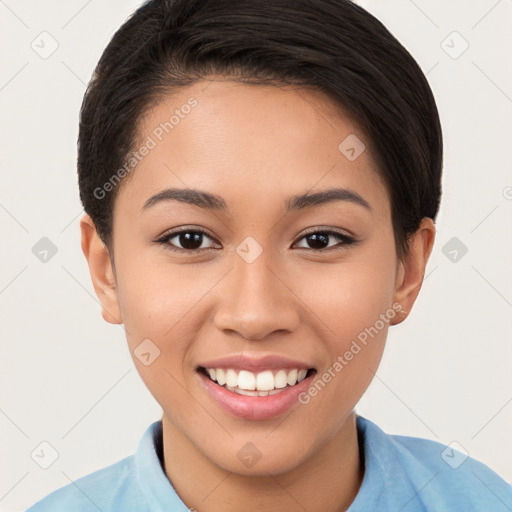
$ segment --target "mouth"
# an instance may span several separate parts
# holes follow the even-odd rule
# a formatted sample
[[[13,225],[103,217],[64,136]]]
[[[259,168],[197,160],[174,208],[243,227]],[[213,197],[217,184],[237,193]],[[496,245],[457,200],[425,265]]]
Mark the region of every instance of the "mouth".
[[[198,366],[196,373],[203,388],[214,403],[230,414],[248,420],[268,420],[280,416],[299,403],[298,397],[309,388],[317,372],[316,368],[271,368],[254,372],[243,369],[229,368],[215,368]]]
[[[263,397],[270,396],[281,393],[295,386],[307,378],[311,377],[317,371],[313,368],[305,369],[291,368],[293,369],[269,369],[259,372],[253,372],[246,370],[242,370],[231,368],[207,368],[199,366],[197,371],[219,386],[231,392],[246,396],[259,397]]]

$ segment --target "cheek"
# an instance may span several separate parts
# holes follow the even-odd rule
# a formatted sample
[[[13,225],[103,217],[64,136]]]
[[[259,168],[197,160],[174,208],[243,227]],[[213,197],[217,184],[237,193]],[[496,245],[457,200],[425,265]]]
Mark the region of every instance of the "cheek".
[[[380,250],[369,248],[359,251],[345,261],[332,265],[318,265],[310,271],[304,272],[294,282],[299,284],[297,293],[312,312],[316,314],[324,331],[325,339],[345,340],[354,338],[364,329],[371,326],[379,319],[379,315],[391,307],[394,289],[396,263],[394,250]]]
[[[315,322],[314,329],[319,340],[322,340],[327,354],[325,366],[319,373],[318,378],[324,375],[329,394],[334,402],[347,404],[349,408],[355,405],[370,383],[381,360],[390,320],[397,314],[392,307],[396,266],[396,257],[393,244],[389,238],[383,237],[379,242],[358,251],[356,256],[334,266],[326,265],[314,272],[304,273],[300,282],[302,287],[298,293],[314,314]],[[333,414],[328,411],[330,400],[323,402],[327,414]]]
[[[189,313],[193,311],[195,306],[204,294],[204,286],[194,276],[194,272],[185,266],[170,265],[168,261],[150,262],[139,257],[124,258],[123,264],[119,266],[118,296],[121,312],[126,329],[128,342],[132,350],[145,338],[151,339],[161,348],[162,352],[166,349],[165,340],[173,339],[173,353],[179,353],[181,349],[179,341],[187,338],[183,334],[187,324]]]
[[[184,390],[187,386],[187,371],[189,364],[189,351],[193,332],[197,332],[195,308],[205,292],[194,280],[193,274],[184,267],[172,267],[168,262],[165,264],[143,261],[138,257],[124,260],[124,267],[119,269],[118,297],[126,332],[126,337],[131,355],[139,375],[158,403],[166,410],[182,410],[187,407],[187,401],[191,398]]]

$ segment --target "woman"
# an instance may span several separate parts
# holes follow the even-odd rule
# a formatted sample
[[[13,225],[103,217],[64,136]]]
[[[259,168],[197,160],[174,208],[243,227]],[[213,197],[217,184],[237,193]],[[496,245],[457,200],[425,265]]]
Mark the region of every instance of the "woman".
[[[63,510],[274,510],[342,511],[505,510],[512,507],[512,487],[486,466],[449,447],[423,439],[389,435],[353,410],[378,369],[389,327],[405,320],[419,293],[435,236],[435,222],[441,194],[442,134],[434,97],[418,64],[378,20],[347,0],[239,0],[153,0],[143,4],[116,33],[104,52],[83,101],[80,123],[78,166],[80,193],[86,213],[81,221],[82,245],[106,322],[125,325],[130,352],[144,382],[163,410],[162,420],[149,425],[135,454],[59,489],[28,510],[35,512]]]

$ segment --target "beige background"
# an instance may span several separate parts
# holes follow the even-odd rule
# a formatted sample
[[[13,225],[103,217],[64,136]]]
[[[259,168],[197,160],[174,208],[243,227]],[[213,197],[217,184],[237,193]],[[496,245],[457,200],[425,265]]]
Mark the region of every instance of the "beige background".
[[[81,214],[75,167],[78,111],[87,82],[105,44],[139,2],[124,0],[51,0],[47,2],[0,0],[0,102],[2,114],[0,124],[1,158],[0,217],[2,244],[0,255],[0,512],[21,511],[54,489],[133,453],[143,430],[160,416],[160,409],[139,378],[126,347],[123,328],[104,323],[80,247],[78,220]],[[455,441],[512,483],[512,371],[512,271],[511,213],[512,209],[512,72],[509,59],[512,52],[512,0],[492,0],[369,0],[358,2],[377,16],[415,56],[431,83],[440,111],[445,137],[444,196],[438,224],[438,236],[419,301],[406,323],[390,330],[387,349],[378,374],[357,410],[388,432],[430,438],[447,444]],[[47,469],[42,469],[30,456],[43,440],[55,449],[59,458]],[[50,239],[58,251],[43,264],[31,250],[44,236]],[[52,44],[59,46],[52,55],[39,55],[52,49]],[[461,244],[468,248],[462,257]]]

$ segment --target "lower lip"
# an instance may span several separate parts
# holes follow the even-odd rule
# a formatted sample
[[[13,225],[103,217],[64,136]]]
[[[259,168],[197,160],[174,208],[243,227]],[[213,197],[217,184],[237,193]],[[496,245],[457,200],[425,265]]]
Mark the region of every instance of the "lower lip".
[[[298,395],[308,389],[314,376],[314,373],[303,380],[299,383],[276,394],[260,397],[247,396],[232,392],[219,385],[200,372],[197,372],[202,384],[213,399],[223,408],[232,414],[241,418],[253,420],[264,420],[273,418],[279,416],[285,412],[298,402]]]

